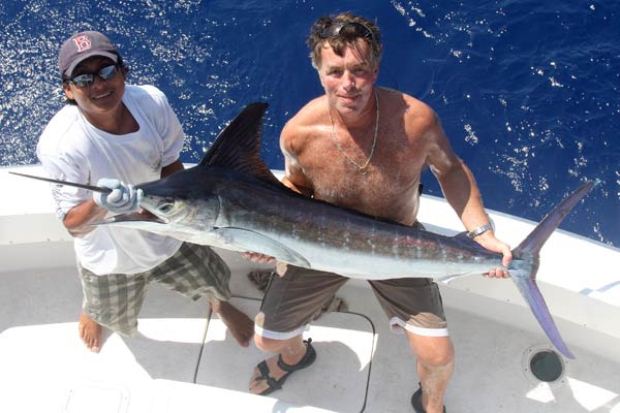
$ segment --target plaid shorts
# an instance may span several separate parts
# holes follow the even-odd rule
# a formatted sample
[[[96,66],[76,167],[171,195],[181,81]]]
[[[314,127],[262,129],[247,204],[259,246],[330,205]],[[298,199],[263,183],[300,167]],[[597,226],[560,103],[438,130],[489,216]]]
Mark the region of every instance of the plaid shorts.
[[[176,253],[158,266],[145,272],[131,275],[117,274],[97,275],[78,265],[84,297],[83,302],[83,311],[99,324],[125,335],[134,335],[137,331],[137,318],[143,303],[146,286],[153,281],[194,300],[206,295],[210,299],[215,298],[221,301],[227,301],[231,295],[229,288],[230,271],[225,262],[209,247],[184,242]]]

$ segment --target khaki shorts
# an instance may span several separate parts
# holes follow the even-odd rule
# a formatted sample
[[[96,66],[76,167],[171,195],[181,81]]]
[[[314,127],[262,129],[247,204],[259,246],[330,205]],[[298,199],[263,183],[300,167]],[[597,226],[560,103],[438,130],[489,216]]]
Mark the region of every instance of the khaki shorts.
[[[158,283],[195,301],[203,296],[227,302],[231,294],[229,288],[230,270],[222,259],[209,247],[184,242],[176,253],[158,266],[146,272],[131,275],[117,274],[97,275],[78,265],[84,297],[83,302],[83,311],[99,324],[125,335],[134,335],[137,331],[137,318],[142,306],[147,285],[153,282]]]
[[[283,277],[273,276],[265,294],[260,311],[255,320],[256,333],[264,337],[279,340],[285,340],[300,334],[316,312],[333,297],[336,292],[349,278],[335,274],[296,267],[288,265]],[[414,334],[426,336],[448,336],[447,324],[438,285],[428,278],[403,278],[399,279],[368,281],[388,318],[392,327],[399,330],[403,328]]]

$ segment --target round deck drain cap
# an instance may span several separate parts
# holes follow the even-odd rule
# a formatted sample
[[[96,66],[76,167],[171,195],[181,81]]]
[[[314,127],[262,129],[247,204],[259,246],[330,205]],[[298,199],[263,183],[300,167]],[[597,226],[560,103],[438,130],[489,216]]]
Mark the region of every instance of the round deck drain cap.
[[[561,381],[565,373],[565,367],[563,359],[556,351],[548,347],[538,346],[530,348],[525,352],[523,362],[523,367],[527,376],[539,382],[554,383]]]

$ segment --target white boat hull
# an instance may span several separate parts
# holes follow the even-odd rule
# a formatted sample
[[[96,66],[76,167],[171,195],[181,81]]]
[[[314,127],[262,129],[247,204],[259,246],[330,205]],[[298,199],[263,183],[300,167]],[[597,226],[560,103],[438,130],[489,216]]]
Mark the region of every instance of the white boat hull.
[[[7,175],[8,168],[0,169],[0,184],[6,197],[0,205],[0,384],[0,412],[202,412],[206,411],[255,412],[410,412],[409,399],[417,384],[414,362],[402,336],[393,334],[382,311],[364,281],[350,281],[339,293],[349,305],[348,312],[326,314],[304,333],[313,338],[319,356],[314,366],[290,378],[284,389],[268,397],[253,396],[246,391],[253,366],[264,357],[256,348],[240,349],[216,317],[211,317],[204,299],[194,303],[154,285],[150,291],[140,318],[140,337],[126,338],[111,334],[99,354],[87,352],[76,333],[81,297],[70,237],[54,216],[47,184]],[[552,348],[511,282],[474,277],[459,279],[441,288],[457,357],[457,369],[445,400],[450,412],[620,412],[620,251],[563,231],[556,231],[542,250],[538,283],[563,336],[577,359],[564,361],[564,372],[555,383],[540,382],[529,372],[529,359],[535,352]],[[232,288],[236,305],[252,315],[258,310],[261,294],[244,276],[252,265],[231,252],[220,251],[233,270]],[[419,218],[432,231],[451,233],[461,228],[458,219],[443,200],[424,195]],[[514,245],[529,232],[535,223],[492,212],[499,237]],[[38,167],[16,168],[31,174],[40,174]]]

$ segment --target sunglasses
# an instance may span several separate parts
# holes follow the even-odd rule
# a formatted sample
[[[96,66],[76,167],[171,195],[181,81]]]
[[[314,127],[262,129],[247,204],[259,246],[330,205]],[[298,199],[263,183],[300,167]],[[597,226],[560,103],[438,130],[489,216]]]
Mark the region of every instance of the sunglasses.
[[[106,81],[112,79],[118,73],[120,69],[116,63],[112,65],[104,66],[96,73],[86,73],[75,76],[66,80],[69,82],[80,88],[84,88],[94,83],[95,77],[99,77],[101,80]]]
[[[321,30],[318,34],[319,38],[326,39],[336,37],[346,34],[349,35],[353,34],[359,37],[367,38],[369,40],[373,42],[375,41],[375,36],[371,29],[365,25],[361,23],[355,22],[338,22],[327,27]]]

